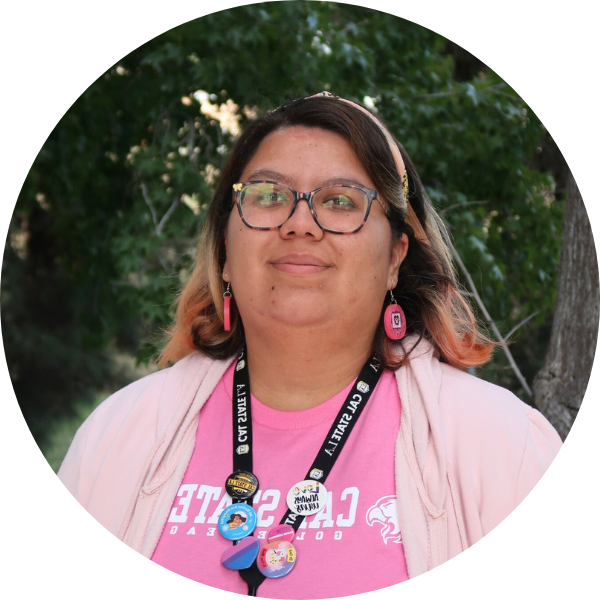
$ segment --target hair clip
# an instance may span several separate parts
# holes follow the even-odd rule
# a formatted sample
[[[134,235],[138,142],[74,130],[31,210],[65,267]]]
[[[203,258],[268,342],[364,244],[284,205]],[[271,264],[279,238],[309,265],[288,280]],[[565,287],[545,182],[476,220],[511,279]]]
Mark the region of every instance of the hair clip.
[[[402,180],[402,187],[404,198],[404,199],[408,201],[409,187],[407,172],[405,170]]]

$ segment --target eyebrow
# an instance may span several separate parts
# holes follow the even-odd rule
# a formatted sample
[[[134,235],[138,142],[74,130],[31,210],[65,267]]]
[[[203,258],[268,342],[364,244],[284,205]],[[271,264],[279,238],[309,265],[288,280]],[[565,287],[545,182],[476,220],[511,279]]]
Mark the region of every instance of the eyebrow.
[[[261,169],[254,172],[248,177],[248,181],[256,181],[261,179],[274,181],[288,185],[294,185],[294,181],[283,174],[278,172],[265,169]],[[356,185],[363,187],[369,187],[362,182],[352,178],[345,177],[339,176],[341,177],[333,177],[322,182],[319,187],[324,187],[341,184]]]

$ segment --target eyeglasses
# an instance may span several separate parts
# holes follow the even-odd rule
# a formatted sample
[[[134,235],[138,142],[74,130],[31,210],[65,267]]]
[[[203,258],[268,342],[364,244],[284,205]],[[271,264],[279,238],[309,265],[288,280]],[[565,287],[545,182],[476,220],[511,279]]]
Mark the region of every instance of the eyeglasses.
[[[377,195],[377,191],[357,185],[341,184],[319,188],[310,192],[301,193],[285,185],[271,181],[252,181],[246,184],[239,183],[233,184],[234,198],[241,218],[245,225],[253,229],[262,230],[272,230],[280,228],[293,214],[299,201],[306,200],[315,221],[322,230],[337,234],[350,234],[359,231],[367,220],[373,200],[377,199],[389,220],[390,213]]]

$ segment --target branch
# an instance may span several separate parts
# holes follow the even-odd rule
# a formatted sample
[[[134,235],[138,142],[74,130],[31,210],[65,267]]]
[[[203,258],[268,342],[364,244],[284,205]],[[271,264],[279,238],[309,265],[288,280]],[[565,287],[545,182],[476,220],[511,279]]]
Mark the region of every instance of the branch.
[[[451,90],[453,91],[431,93],[423,94],[416,96],[417,99],[428,98],[439,98],[455,96],[463,93],[463,90]],[[479,91],[496,91],[498,87],[504,87],[504,82],[493,85],[483,88],[476,90]]]
[[[456,208],[463,207],[470,205],[484,205],[489,204],[489,201],[468,201],[470,202],[457,203],[449,206],[443,209],[437,211],[439,215],[447,212]]]
[[[142,192],[144,199],[150,210],[155,228],[155,232],[157,236],[160,236],[166,223],[177,207],[180,203],[180,199],[175,199],[160,221],[159,223],[156,211],[148,193],[147,188],[143,181],[141,185]]]
[[[454,247],[452,247],[452,252],[455,259],[467,281],[469,286],[478,305],[487,321],[490,325],[497,339],[502,347],[513,370],[528,396],[532,398],[532,392],[516,363],[509,349],[505,339],[502,336],[495,323],[492,319],[487,310],[468,271],[459,255]]]
[[[157,252],[157,258],[164,270],[167,274],[171,273],[171,272],[167,263],[163,257],[161,256],[160,252]]]
[[[500,83],[477,89],[476,92],[484,92],[498,94],[517,102],[521,103],[524,101],[519,97],[499,90],[499,88],[507,87],[505,82]],[[422,94],[415,97],[416,99],[431,98],[441,98],[454,96],[464,93],[461,91],[450,91],[448,92],[441,92],[425,94]]]
[[[509,339],[517,330],[531,319],[541,312],[539,310],[535,312],[528,316],[512,328],[510,332],[505,336],[505,339]]]
[[[486,88],[481,90],[482,91],[491,93],[503,96],[517,102],[522,105],[523,101],[520,97],[514,96],[505,92],[500,91],[496,89],[490,88]]]
[[[429,98],[438,98],[454,96],[459,94],[460,92],[456,91],[453,91],[449,92],[441,92],[435,93],[423,94],[416,96],[416,99]]]
[[[150,210],[155,227],[157,226],[157,214],[155,210],[151,200],[148,194],[146,186],[144,182],[142,182],[141,185],[142,192],[144,199]]]
[[[162,218],[160,222],[156,227],[156,236],[160,236],[165,225],[168,220],[173,213],[179,205],[180,201],[179,199],[175,199],[167,211]]]

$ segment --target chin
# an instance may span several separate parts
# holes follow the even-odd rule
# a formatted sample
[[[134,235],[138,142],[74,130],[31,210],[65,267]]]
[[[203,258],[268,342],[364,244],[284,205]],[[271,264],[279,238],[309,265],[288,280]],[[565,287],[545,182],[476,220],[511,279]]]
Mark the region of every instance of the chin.
[[[326,314],[316,314],[313,310],[302,307],[295,308],[289,305],[285,310],[270,311],[268,315],[271,321],[277,322],[287,326],[308,327],[317,327],[327,325],[333,316],[332,312],[328,310]]]

